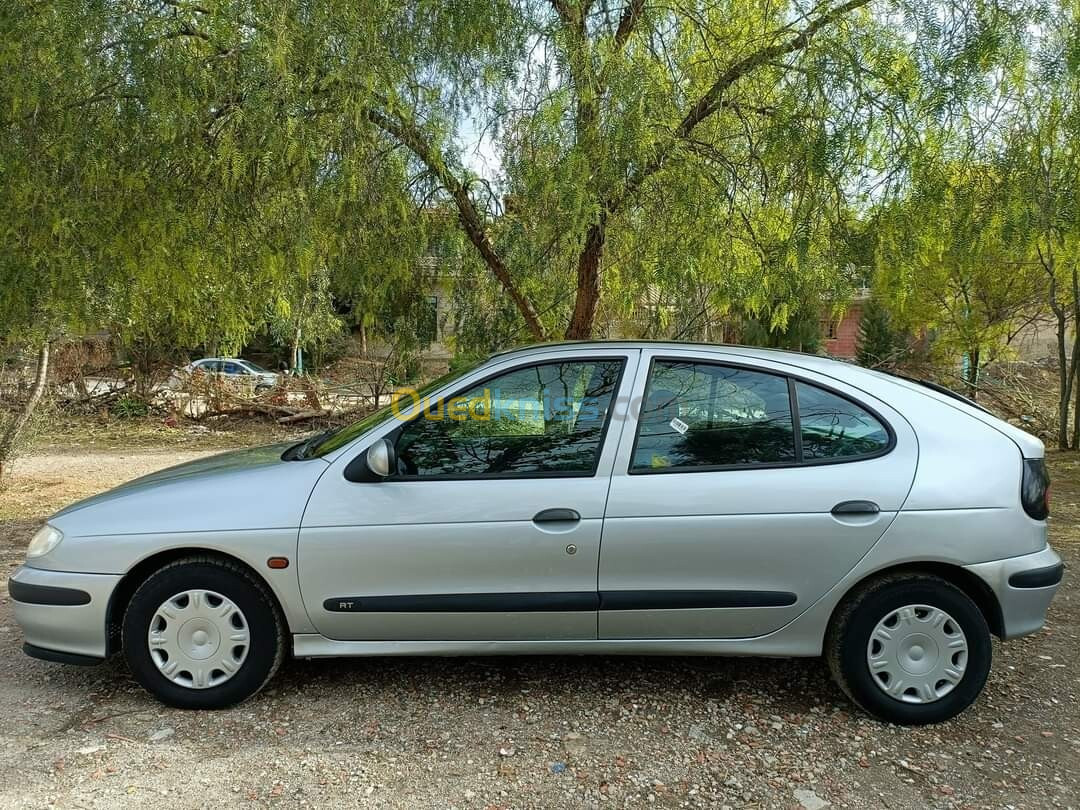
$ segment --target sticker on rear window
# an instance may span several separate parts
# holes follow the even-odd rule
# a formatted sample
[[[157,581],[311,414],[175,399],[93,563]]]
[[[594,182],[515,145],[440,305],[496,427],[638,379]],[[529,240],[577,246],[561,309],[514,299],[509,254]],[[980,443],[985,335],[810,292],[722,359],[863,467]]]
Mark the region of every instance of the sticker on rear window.
[[[686,433],[689,427],[689,425],[676,417],[669,422],[670,427],[681,435]]]

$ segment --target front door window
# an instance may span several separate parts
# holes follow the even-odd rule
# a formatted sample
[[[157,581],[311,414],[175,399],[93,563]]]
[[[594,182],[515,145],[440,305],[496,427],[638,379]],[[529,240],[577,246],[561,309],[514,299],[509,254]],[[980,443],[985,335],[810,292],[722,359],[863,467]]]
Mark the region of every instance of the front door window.
[[[399,478],[464,478],[566,476],[592,476],[595,472],[614,397],[625,361],[621,359],[595,359],[545,363],[514,369],[441,401],[428,401],[422,413],[402,428],[395,443]]]

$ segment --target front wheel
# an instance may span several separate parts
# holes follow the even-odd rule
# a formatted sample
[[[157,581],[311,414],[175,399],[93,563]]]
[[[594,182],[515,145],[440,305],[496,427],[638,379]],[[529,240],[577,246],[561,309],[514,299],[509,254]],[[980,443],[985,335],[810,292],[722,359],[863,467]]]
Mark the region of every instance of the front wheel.
[[[121,646],[135,679],[164,703],[179,708],[220,708],[240,702],[260,690],[273,676],[281,662],[286,644],[284,625],[272,596],[261,582],[240,566],[217,558],[187,558],[164,566],[146,579],[135,592],[124,615]]]
[[[991,664],[991,641],[988,626],[979,608],[967,595],[946,580],[931,575],[899,574],[881,578],[864,587],[842,604],[830,625],[825,651],[834,679],[859,706],[880,719],[898,724],[915,725],[942,722],[960,713],[974,701],[985,684]]]

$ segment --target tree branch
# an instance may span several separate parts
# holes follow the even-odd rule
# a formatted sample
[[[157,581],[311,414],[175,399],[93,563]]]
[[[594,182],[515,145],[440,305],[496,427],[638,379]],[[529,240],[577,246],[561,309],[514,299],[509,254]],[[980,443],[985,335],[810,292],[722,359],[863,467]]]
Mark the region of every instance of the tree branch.
[[[626,44],[636,27],[644,10],[645,0],[631,0],[621,14],[613,39],[612,50],[601,68],[597,83],[600,95],[606,93],[610,72],[624,49]]]
[[[576,19],[576,14],[574,8],[564,0],[550,0],[552,6],[558,16],[563,23],[568,26],[572,26]]]
[[[644,8],[645,0],[631,0],[621,14],[614,37],[613,45],[616,52],[621,51],[635,28]]]
[[[546,340],[546,334],[535,308],[517,287],[507,266],[494,248],[480,215],[476,209],[464,185],[450,170],[436,149],[430,144],[416,125],[402,117],[369,107],[364,111],[368,120],[409,149],[432,173],[451,196],[457,208],[461,225],[490,270],[514,302],[533,336],[538,341]]]
[[[37,353],[37,365],[34,382],[28,397],[20,412],[6,425],[3,432],[0,436],[0,478],[2,478],[5,464],[13,453],[17,441],[29,422],[35,409],[42,397],[47,381],[49,362],[50,344],[48,338],[43,338]]]
[[[628,178],[621,193],[606,202],[607,210],[616,212],[625,202],[634,197],[644,181],[661,168],[669,155],[679,142],[688,138],[695,128],[724,105],[723,94],[738,80],[779,57],[805,49],[818,31],[834,22],[849,12],[869,4],[872,0],[848,0],[835,8],[816,17],[804,28],[787,40],[763,47],[731,64],[714,82],[700,99],[684,116],[666,141],[658,147],[652,158]]]

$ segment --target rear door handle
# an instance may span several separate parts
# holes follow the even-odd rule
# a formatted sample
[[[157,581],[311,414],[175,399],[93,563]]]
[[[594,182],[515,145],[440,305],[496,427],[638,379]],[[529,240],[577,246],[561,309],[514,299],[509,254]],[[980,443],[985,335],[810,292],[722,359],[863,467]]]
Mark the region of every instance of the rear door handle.
[[[539,512],[533,517],[533,522],[537,523],[558,522],[575,522],[580,520],[580,514],[575,510],[567,508],[550,508]]]
[[[878,514],[880,510],[879,506],[874,502],[867,500],[851,500],[838,503],[830,511],[834,515],[867,515]]]

